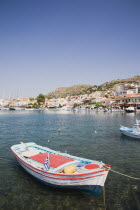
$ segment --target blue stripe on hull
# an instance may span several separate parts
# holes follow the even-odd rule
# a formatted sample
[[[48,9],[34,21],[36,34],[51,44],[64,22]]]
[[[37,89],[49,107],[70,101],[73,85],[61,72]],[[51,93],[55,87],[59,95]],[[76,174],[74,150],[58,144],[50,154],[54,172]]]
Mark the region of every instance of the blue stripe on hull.
[[[29,173],[28,174],[30,175],[40,182],[46,185],[54,188],[55,189],[70,190],[78,190],[83,191],[89,193],[93,195],[99,195],[102,191],[103,187],[102,189],[102,186],[98,185],[89,185],[75,186],[77,185],[73,186],[67,186],[55,185],[45,182],[42,180],[41,180]]]
[[[135,138],[139,138],[140,140],[140,135],[135,135],[129,132],[124,131],[120,130],[121,133],[127,136]]]
[[[63,186],[50,184],[45,182],[35,177],[35,179],[37,179],[37,180],[42,182],[44,184],[52,187],[55,188],[71,190],[78,190],[83,191],[89,193],[93,195],[99,195],[102,191],[102,186],[96,185],[90,186],[92,185],[88,186],[90,185],[75,186],[77,185],[73,186]]]

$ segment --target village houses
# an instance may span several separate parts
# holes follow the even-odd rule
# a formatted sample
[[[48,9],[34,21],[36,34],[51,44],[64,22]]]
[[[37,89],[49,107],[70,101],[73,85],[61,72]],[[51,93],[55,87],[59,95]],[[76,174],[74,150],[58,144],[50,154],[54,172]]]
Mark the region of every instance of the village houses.
[[[116,105],[122,107],[126,106],[124,107],[131,106],[140,107],[140,94],[139,92],[140,88],[140,84],[128,83],[127,84],[123,84],[115,85],[114,89],[103,91],[94,91],[93,93],[74,96],[68,96],[65,98],[45,98],[45,104],[42,105],[45,107],[49,107],[47,108],[56,107],[71,106],[71,107],[75,104],[84,104],[101,102],[103,106],[112,106]],[[25,107],[32,106],[37,103],[37,99],[25,98],[18,98],[16,99],[0,99],[0,106],[5,106],[3,107],[14,106]]]

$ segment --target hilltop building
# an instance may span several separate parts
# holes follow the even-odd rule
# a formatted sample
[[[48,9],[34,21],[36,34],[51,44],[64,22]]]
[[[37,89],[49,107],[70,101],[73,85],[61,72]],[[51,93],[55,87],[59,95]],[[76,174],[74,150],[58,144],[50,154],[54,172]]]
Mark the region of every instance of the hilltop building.
[[[133,85],[131,84],[125,84],[123,85],[117,85],[115,88],[115,96],[117,96],[129,94],[137,94],[138,92],[138,86],[136,85],[135,87],[133,83]]]

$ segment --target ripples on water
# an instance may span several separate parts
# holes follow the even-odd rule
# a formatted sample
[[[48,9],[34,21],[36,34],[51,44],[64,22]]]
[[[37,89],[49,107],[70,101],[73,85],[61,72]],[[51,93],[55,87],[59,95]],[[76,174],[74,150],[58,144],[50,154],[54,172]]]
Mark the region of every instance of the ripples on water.
[[[105,186],[105,194],[101,193],[99,196],[95,196],[82,192],[76,191],[60,190],[48,187],[35,180],[22,169],[13,156],[10,151],[11,146],[18,143],[21,138],[25,142],[32,141],[43,146],[47,146],[51,148],[62,152],[66,151],[70,154],[91,159],[99,160],[111,165],[114,170],[136,177],[140,177],[140,140],[130,138],[121,135],[119,131],[120,125],[131,127],[135,122],[136,118],[140,119],[140,115],[115,113],[100,113],[88,112],[76,113],[40,112],[0,111],[0,194],[0,209],[59,209],[57,210],[66,209],[83,209],[87,210],[94,209],[108,209],[112,210],[121,209],[140,209],[140,181],[132,180],[110,172],[107,178]]]

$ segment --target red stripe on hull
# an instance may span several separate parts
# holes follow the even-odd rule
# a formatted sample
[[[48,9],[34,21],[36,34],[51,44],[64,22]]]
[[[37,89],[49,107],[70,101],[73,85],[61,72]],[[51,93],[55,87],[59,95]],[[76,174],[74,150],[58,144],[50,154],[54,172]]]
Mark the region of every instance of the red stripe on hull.
[[[33,171],[38,174],[39,174],[48,178],[56,179],[67,180],[73,180],[86,179],[95,177],[104,175],[106,174],[101,174],[93,176],[86,177],[74,178],[61,178],[55,177],[47,176],[34,170],[27,166],[25,165],[27,164],[22,163],[22,164],[32,171]]]
[[[16,154],[12,149],[11,150],[13,153],[17,158],[18,159],[25,164],[25,165],[37,170],[38,171],[42,172],[46,174],[51,174],[57,176],[73,176],[71,177],[75,176],[79,176],[90,175],[97,173],[104,172],[102,171],[107,171],[107,169],[104,169],[99,171],[87,173],[81,174],[70,174],[72,175],[64,174],[59,174],[48,172],[38,169],[27,163],[23,160],[17,155]]]

